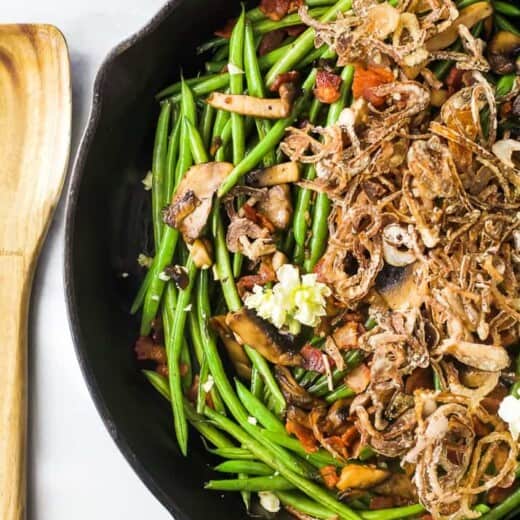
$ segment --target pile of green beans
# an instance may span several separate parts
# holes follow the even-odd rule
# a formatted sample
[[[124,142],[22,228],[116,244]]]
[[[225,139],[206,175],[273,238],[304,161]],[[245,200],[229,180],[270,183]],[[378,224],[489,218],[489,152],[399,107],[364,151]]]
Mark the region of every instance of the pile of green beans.
[[[170,402],[176,439],[182,455],[188,455],[188,424],[197,430],[208,444],[207,451],[223,460],[214,467],[215,472],[234,477],[207,482],[206,489],[240,492],[248,509],[252,492],[273,491],[283,504],[318,519],[383,520],[417,517],[425,511],[421,505],[361,512],[347,505],[322,485],[319,470],[331,465],[339,469],[345,464],[323,449],[308,453],[297,439],[287,433],[283,420],[288,404],[269,363],[255,348],[243,345],[251,367],[251,384],[229,378],[220,354],[217,338],[208,323],[212,316],[228,311],[239,311],[243,305],[234,281],[241,276],[243,260],[240,254],[230,255],[226,245],[224,214],[220,200],[242,182],[245,175],[258,166],[269,167],[280,161],[277,148],[288,127],[303,116],[313,124],[334,125],[344,108],[350,104],[354,67],[350,65],[341,68],[341,94],[338,101],[327,107],[312,96],[317,73],[314,62],[322,57],[332,62],[336,56],[332,50],[314,47],[314,29],[310,28],[295,38],[287,37],[280,47],[262,56],[258,56],[259,39],[267,32],[301,23],[295,12],[276,22],[266,18],[259,9],[241,11],[229,39],[217,37],[198,48],[199,53],[211,54],[206,66],[208,74],[181,80],[158,93],[160,105],[152,162],[152,209],[155,256],[132,305],[132,314],[141,310],[141,335],[147,336],[152,332],[155,320],[162,317],[168,366],[168,378],[144,370],[144,375],[157,391]],[[234,168],[221,185],[204,236],[213,245],[214,271],[198,269],[178,231],[164,224],[162,214],[189,168],[212,160],[232,162]],[[293,186],[294,212],[291,230],[279,246],[295,264],[310,273],[323,254],[327,243],[330,202],[325,194],[314,195],[310,190]],[[275,121],[251,118],[213,108],[203,100],[210,93],[218,91],[264,98],[278,75],[298,70],[302,78],[301,90],[288,117]],[[294,370],[295,379],[312,395],[330,404],[353,396],[354,392],[343,383],[346,375],[364,360],[360,351],[351,351],[345,356],[345,368],[333,370],[331,377],[299,368]],[[311,15],[324,23],[350,9],[352,0],[306,0]],[[499,28],[512,23],[509,18],[520,17],[520,9],[504,1],[494,1],[496,23]],[[520,506],[520,491],[486,514],[482,517],[491,520],[502,518]],[[188,284],[179,287],[165,274],[168,266],[184,265]],[[515,75],[501,77],[497,84],[497,96],[506,95],[514,85]],[[438,77],[444,77],[454,64],[443,62],[434,69]],[[303,177],[312,181],[316,175],[314,166],[304,169]],[[375,455],[367,446],[359,458],[360,464]],[[193,404],[186,397],[195,384],[196,374],[199,379]],[[309,343],[320,349],[323,342],[317,338]],[[513,395],[519,396],[518,382],[513,388]],[[233,72],[222,72],[228,64]],[[474,0],[463,0],[462,4],[468,5]]]

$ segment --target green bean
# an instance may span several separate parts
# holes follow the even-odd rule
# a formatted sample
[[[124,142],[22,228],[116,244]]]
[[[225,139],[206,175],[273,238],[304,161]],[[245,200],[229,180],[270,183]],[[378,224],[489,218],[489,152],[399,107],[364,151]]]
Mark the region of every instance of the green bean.
[[[264,14],[259,8],[255,8],[247,12],[248,19],[252,22],[257,22],[266,18]],[[312,7],[329,6],[334,4],[337,0],[306,0],[305,3],[308,7]]]
[[[298,13],[294,13],[286,16],[279,21],[275,21],[268,19],[262,21],[254,24],[254,33],[257,35],[263,35],[271,31],[302,24],[302,21]],[[318,18],[326,14],[330,9],[330,7],[320,7],[309,10],[309,15],[314,18]]]
[[[478,512],[483,513],[481,514],[487,513],[492,510],[491,509],[491,508],[485,504],[477,504],[473,509]]]
[[[269,440],[294,452],[307,460],[316,467],[320,468],[327,465],[333,465],[337,467],[342,467],[344,464],[340,461],[334,458],[330,453],[325,450],[321,449],[315,452],[311,453],[306,452],[301,443],[296,439],[286,434],[264,430],[263,435]]]
[[[357,459],[363,462],[368,460],[374,457],[376,454],[370,446],[365,446],[361,448]]]
[[[330,404],[338,400],[354,396],[355,392],[345,385],[343,384],[334,391],[326,396],[325,400]]]
[[[495,19],[497,27],[504,31],[507,31],[512,33],[518,36],[520,36],[520,32],[513,24],[508,21],[509,20],[500,14],[496,13],[495,14]]]
[[[180,144],[180,138],[183,116],[180,109],[172,132],[169,139],[166,170],[167,172],[165,186],[165,194],[166,198],[164,204],[170,203],[173,194],[175,183],[175,177],[176,163],[178,159]]]
[[[228,45],[229,41],[223,37],[216,37],[198,46],[196,49],[197,54],[202,54],[208,51]]]
[[[331,203],[326,193],[317,193],[312,219],[312,234],[309,248],[310,252],[309,257],[304,264],[306,271],[311,272],[325,251],[328,234],[328,217],[330,213]],[[354,73],[354,66],[346,66],[341,73],[342,82],[340,99],[330,107],[326,125],[329,126],[336,123],[341,112],[347,104]]]
[[[182,125],[180,139],[180,154],[176,169],[176,179],[175,188],[177,187],[188,168],[193,164],[193,160],[189,138],[188,137],[186,125]],[[197,111],[193,93],[191,89],[186,83],[185,81],[182,81],[182,95],[181,106],[183,118],[188,120],[194,125],[196,125]]]
[[[202,138],[200,134],[192,122],[188,118],[184,118],[184,126],[185,136],[188,142],[190,148],[190,152],[196,164],[200,164],[204,163],[209,162],[209,158],[206,151]]]
[[[515,73],[512,73],[501,76],[496,86],[496,97],[500,97],[505,96],[510,93],[514,86],[517,77]]]
[[[276,63],[268,72],[266,78],[266,82],[268,86],[272,85],[278,75],[289,71],[309,53],[313,49],[315,32],[314,29],[310,28],[303,33],[293,42],[291,50]],[[351,0],[341,0],[327,10],[327,11],[320,19],[321,22],[328,22],[335,18],[338,13],[346,11],[351,8]]]
[[[345,366],[344,370],[335,369],[332,375],[333,384],[335,385],[347,375],[351,371],[361,364],[364,358],[363,354],[357,350],[351,350],[344,356]],[[319,397],[326,395],[330,391],[328,387],[329,383],[329,379],[326,374],[325,374],[308,389],[308,392]]]
[[[167,201],[165,186],[166,180],[167,159],[168,147],[168,137],[172,108],[171,104],[167,103],[162,105],[156,132],[154,149],[153,154],[152,181],[152,194],[153,216],[154,238],[157,248],[161,239],[163,223],[161,217],[161,213]]]
[[[301,386],[306,387],[312,384],[320,377],[320,373],[315,371],[307,371],[306,373],[301,380],[300,383]]]
[[[457,8],[459,11],[463,9],[480,1],[482,0],[463,0],[459,2],[457,2]]]
[[[495,0],[493,4],[495,11],[503,15],[507,16],[516,17],[520,17],[520,8],[516,6],[509,3],[503,1]]]
[[[276,416],[281,417],[285,413],[286,405],[285,399],[279,387],[265,358],[257,351],[255,349],[245,345],[244,349],[255,368],[259,371],[263,378],[265,385],[271,393],[274,403]],[[230,309],[231,310],[238,310],[238,308]]]
[[[223,70],[227,65],[227,61],[209,61],[205,63],[205,67],[206,71],[207,72],[211,74],[218,74],[222,72]]]
[[[205,388],[204,388],[207,382],[209,374],[209,370],[206,358],[204,356],[202,363],[200,367],[199,380],[198,384],[197,393],[196,409],[197,413],[202,414],[206,405],[206,398],[207,394]]]
[[[254,454],[260,460],[272,467],[279,472],[281,476],[291,483],[295,487],[297,487],[307,495],[312,497],[326,506],[341,517],[347,520],[359,520],[359,516],[347,506],[338,501],[325,490],[319,486],[303,477],[288,467],[278,458],[270,453],[270,449],[252,437],[236,424],[228,419],[219,415],[209,408],[206,408],[206,415],[213,420],[215,424],[223,429]]]
[[[221,73],[223,74],[209,75],[199,78],[199,81],[195,82],[190,85],[194,95],[198,97],[208,94],[214,91],[228,87],[229,85],[231,75],[228,73]],[[160,99],[170,98],[171,102],[177,103],[182,99],[182,95],[179,90],[176,84],[160,92],[156,97]]]
[[[224,473],[245,473],[249,475],[268,476],[273,474],[273,470],[266,464],[259,462],[247,460],[230,460],[220,464],[213,468],[216,471]]]
[[[234,449],[234,445],[224,434],[209,423],[204,417],[197,414],[188,401],[184,398],[184,409],[187,418],[192,426],[216,447],[215,451],[220,450],[225,450]],[[145,376],[152,385],[166,400],[171,401],[170,390],[168,380],[155,372],[143,370]]]
[[[255,397],[259,398],[263,395],[264,387],[264,382],[259,371],[254,367],[252,368],[251,383],[251,392]]]
[[[223,147],[223,135],[225,130],[229,125],[229,134],[231,130],[229,121],[231,116],[230,112],[218,110],[216,115],[211,144],[210,150],[212,150],[212,155],[216,155],[216,153],[213,153],[213,149],[218,150]]]
[[[196,273],[196,267],[191,257],[187,263],[186,267],[188,274],[189,281],[188,285],[185,289],[180,290],[173,322],[171,340],[166,342],[166,347],[168,362],[170,389],[170,393],[172,397],[172,407],[174,418],[174,424],[178,444],[183,455],[187,455],[187,445],[188,439],[187,424],[183,404],[183,398],[179,365],[181,352],[184,338],[184,332],[187,315],[187,308],[190,302],[193,285]]]
[[[256,460],[253,454],[247,450],[243,448],[238,448],[235,447],[231,448],[225,448],[207,449],[212,454],[222,458],[238,460]]]
[[[256,97],[265,98],[265,90],[259,64],[257,58],[255,41],[253,31],[251,25],[247,23],[245,31],[245,37],[244,60],[246,78],[249,94]],[[259,140],[265,139],[272,126],[271,121],[264,119],[255,119]],[[270,166],[274,164],[276,160],[273,149],[264,156],[264,166]]]
[[[259,143],[249,155],[244,158],[233,170],[222,184],[218,193],[219,198],[226,195],[240,180],[243,176],[256,166],[262,159],[264,155],[274,148],[278,144],[285,134],[286,128],[292,124],[296,120],[309,96],[316,77],[316,70],[313,70],[303,85],[304,94],[295,103],[291,115],[287,118],[281,119],[276,122],[264,140]]]
[[[226,491],[242,491],[259,492],[264,491],[287,490],[294,489],[294,485],[281,476],[276,476],[263,477],[257,477],[244,479],[214,480],[209,481],[204,487],[209,490]]]
[[[210,105],[206,103],[204,106],[200,124],[200,132],[205,149],[209,150],[211,143],[211,139],[214,121],[215,120],[216,110]]]
[[[147,271],[147,272],[135,297],[131,305],[130,314],[135,315],[143,305],[146,294],[150,286],[151,282],[153,278],[153,270],[151,266]]]
[[[285,428],[278,418],[268,410],[261,400],[254,396],[238,379],[235,383],[238,396],[244,406],[251,416],[259,421],[262,426],[271,431],[285,434]]]
[[[244,49],[245,27],[245,12],[242,8],[242,12],[233,30],[230,41],[230,64],[240,70],[244,69]],[[243,116],[236,113],[231,114],[233,145],[233,161],[236,165],[243,159],[245,150],[245,137]],[[230,93],[233,95],[242,94],[244,89],[243,80],[243,73],[230,75]]]

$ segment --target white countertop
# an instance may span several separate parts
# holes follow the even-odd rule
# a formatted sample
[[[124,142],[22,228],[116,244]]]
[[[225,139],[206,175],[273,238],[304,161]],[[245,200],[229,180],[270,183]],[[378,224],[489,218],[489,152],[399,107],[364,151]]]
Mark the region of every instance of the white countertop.
[[[31,307],[30,340],[30,364],[29,489],[28,506],[30,520],[164,520],[171,518],[135,475],[104,428],[88,392],[76,359],[67,319],[63,283],[64,207],[62,199],[46,243],[36,276]],[[92,87],[97,68],[111,48],[144,25],[166,1],[159,0],[3,0],[0,22],[45,22],[58,26],[67,38],[71,56],[73,84],[73,130],[72,159],[75,154],[89,112]]]

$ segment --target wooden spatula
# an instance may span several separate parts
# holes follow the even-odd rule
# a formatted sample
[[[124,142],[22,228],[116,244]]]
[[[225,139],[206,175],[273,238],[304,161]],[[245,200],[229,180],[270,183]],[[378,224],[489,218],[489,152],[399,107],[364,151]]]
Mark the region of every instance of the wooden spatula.
[[[36,261],[64,181],[69,155],[71,120],[71,100],[70,71],[67,47],[63,36],[56,28],[46,25],[0,25],[0,520],[21,520],[25,517],[27,375],[27,328],[28,306]]]

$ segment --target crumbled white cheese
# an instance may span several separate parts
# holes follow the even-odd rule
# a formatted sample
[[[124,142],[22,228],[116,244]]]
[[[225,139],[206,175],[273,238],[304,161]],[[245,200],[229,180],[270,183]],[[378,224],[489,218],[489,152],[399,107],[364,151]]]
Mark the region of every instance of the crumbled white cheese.
[[[207,378],[206,382],[202,385],[203,390],[207,393],[209,393],[212,389],[214,385],[214,379],[210,374]]]
[[[498,414],[504,421],[508,423],[510,432],[515,440],[517,440],[520,434],[520,400],[511,395],[504,398],[499,407]]]
[[[122,273],[121,274],[121,278],[127,278],[129,277],[129,273],[125,272],[124,272]]]
[[[140,266],[150,268],[153,262],[153,258],[142,253],[138,255],[137,261]]]
[[[251,416],[248,417],[248,422],[253,425],[257,425],[258,422],[256,418]]]
[[[260,501],[261,506],[268,512],[276,513],[280,511],[281,506],[280,505],[280,501],[274,493],[270,492],[259,492],[258,494]]]
[[[313,327],[318,325],[322,316],[326,316],[326,297],[331,294],[330,288],[317,280],[317,274],[306,274],[301,277],[298,268],[290,264],[285,264],[276,271],[278,282],[272,289],[254,285],[253,293],[246,298],[245,303],[246,307],[255,310],[260,317],[267,320],[280,329],[284,328],[293,334],[298,334],[301,330],[302,325]]]
[[[188,304],[183,310],[186,312],[188,312],[192,310],[192,304]]]
[[[242,69],[235,65],[229,62],[227,68],[230,75],[237,75],[244,74],[244,72]]]
[[[150,191],[152,188],[153,174],[150,170],[145,177],[141,181],[146,191]]]
[[[155,301],[160,301],[160,296],[158,295],[153,295],[152,294],[151,299]]]
[[[159,272],[158,278],[162,281],[167,282],[171,279],[164,271],[160,273]]]

